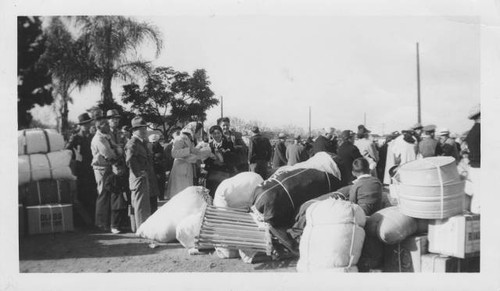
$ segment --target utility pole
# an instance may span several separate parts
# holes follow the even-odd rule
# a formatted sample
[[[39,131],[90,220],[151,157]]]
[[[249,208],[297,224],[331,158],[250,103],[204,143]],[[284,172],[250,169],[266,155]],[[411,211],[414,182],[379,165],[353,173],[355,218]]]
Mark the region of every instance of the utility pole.
[[[416,45],[417,59],[417,88],[418,106],[418,123],[421,123],[421,103],[420,84],[420,71],[419,52],[419,44],[417,41]]]
[[[223,112],[223,96],[220,96],[221,100],[221,118],[223,118],[224,117]]]
[[[309,106],[309,138],[311,135],[311,106]]]

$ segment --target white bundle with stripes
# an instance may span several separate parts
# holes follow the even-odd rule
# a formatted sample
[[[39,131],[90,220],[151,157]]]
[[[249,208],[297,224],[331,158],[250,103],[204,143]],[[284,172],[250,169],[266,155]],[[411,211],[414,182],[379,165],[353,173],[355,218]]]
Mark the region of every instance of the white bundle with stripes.
[[[26,155],[30,154],[43,153],[56,152],[62,150],[64,147],[64,140],[63,136],[53,129],[45,129],[36,128],[32,129],[27,129],[18,131],[18,155]]]
[[[292,166],[285,166],[278,168],[273,176],[274,177],[282,172],[286,172],[298,169],[314,169],[328,173],[341,180],[341,174],[339,169],[336,163],[333,159],[328,153],[324,152],[318,152],[312,157],[304,162],[298,163]]]
[[[302,272],[350,272],[357,271],[355,267],[360,257],[365,236],[364,226],[366,221],[366,217],[363,210],[357,205],[347,201],[338,200],[330,198],[325,200],[316,202],[309,207],[306,212],[306,226],[300,241],[299,249],[300,253],[300,258],[297,264],[297,271]]]
[[[18,172],[19,176],[18,179],[19,185],[30,182],[46,179],[68,179],[75,180],[76,178],[72,173],[70,167],[70,163],[72,156],[72,152],[69,150],[60,150],[62,151],[52,152],[45,154],[35,154],[18,156]]]

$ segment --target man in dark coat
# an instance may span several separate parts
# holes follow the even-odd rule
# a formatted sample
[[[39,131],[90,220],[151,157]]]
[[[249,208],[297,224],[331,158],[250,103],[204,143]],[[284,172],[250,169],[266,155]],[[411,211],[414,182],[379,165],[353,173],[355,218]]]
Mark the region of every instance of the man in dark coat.
[[[474,121],[474,124],[465,139],[465,141],[469,150],[469,156],[468,154],[470,168],[469,169],[469,178],[473,185],[473,189],[471,205],[471,212],[476,213],[480,213],[480,182],[481,150],[481,132],[480,125],[481,121],[480,106],[478,105],[473,108],[469,114],[468,118]]]
[[[151,215],[153,209],[156,211],[158,191],[156,183],[151,183],[151,175],[154,178],[152,155],[148,149],[147,142],[147,123],[140,117],[133,117],[131,124],[132,136],[125,147],[126,163],[130,170],[130,174],[129,181],[131,193],[131,203],[134,210],[136,229]]]
[[[335,129],[332,127],[328,127],[324,129],[325,131],[323,135],[318,136],[318,137],[314,142],[312,146],[311,156],[315,155],[317,153],[322,151],[330,153],[337,153],[337,142],[334,135]]]
[[[244,172],[249,170],[248,157],[248,153],[249,149],[243,140],[241,133],[230,129],[230,119],[227,117],[222,117],[217,120],[217,124],[223,129],[223,133],[227,140],[231,141],[233,143],[235,154],[235,162],[238,172]]]
[[[65,147],[73,152],[73,157],[74,173],[77,178],[77,199],[81,204],[83,209],[78,209],[78,211],[87,224],[93,224],[95,213],[95,206],[97,195],[97,187],[92,166],[91,167],[92,158],[93,158],[90,145],[93,137],[90,132],[93,120],[86,112],[78,116],[78,132],[72,135]]]
[[[338,155],[342,161],[340,171],[341,169],[342,181],[342,185],[347,185],[351,183],[354,178],[352,172],[352,167],[354,160],[362,157],[362,156],[359,150],[354,144],[354,132],[348,130],[344,130],[341,134],[341,144],[338,149]]]
[[[265,180],[268,174],[267,167],[272,155],[272,147],[270,143],[269,139],[261,135],[258,127],[254,126],[252,129],[253,135],[250,139],[249,146],[248,160],[250,164],[250,170],[260,175]]]
[[[279,133],[278,137],[278,141],[275,146],[274,151],[272,166],[274,168],[278,168],[282,166],[287,165],[286,151],[286,147],[285,143],[286,139],[286,135],[283,133]]]
[[[423,128],[423,135],[421,136],[421,140],[418,145],[418,152],[423,158],[430,157],[438,156],[442,154],[442,150],[439,141],[434,138],[436,126],[434,125],[428,125]]]

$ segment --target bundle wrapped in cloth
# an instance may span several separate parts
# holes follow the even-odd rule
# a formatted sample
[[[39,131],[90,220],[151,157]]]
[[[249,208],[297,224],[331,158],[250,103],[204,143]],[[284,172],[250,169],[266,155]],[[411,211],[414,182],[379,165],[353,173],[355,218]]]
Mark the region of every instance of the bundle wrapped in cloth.
[[[27,129],[18,131],[18,155],[26,155],[40,153],[46,153],[59,151],[64,148],[64,140],[63,136],[53,129],[48,129],[34,128],[32,129]]]
[[[328,173],[332,175],[341,181],[341,173],[339,167],[333,159],[328,153],[324,152],[319,152],[312,157],[304,162],[298,163],[292,166],[284,166],[279,168],[275,173],[276,176],[283,172],[291,171],[299,169],[314,169]]]
[[[191,215],[201,213],[208,203],[211,206],[212,202],[211,198],[208,194],[208,189],[200,186],[190,186],[176,195],[160,208],[143,223],[139,228],[136,233],[138,236],[162,242],[170,242],[175,241],[177,233],[176,230],[177,226],[185,219]],[[190,242],[185,242],[187,246]]]
[[[283,227],[287,228],[293,225],[295,213],[300,209],[301,205],[307,201],[336,190],[340,188],[341,184],[340,180],[330,173],[321,171],[314,169],[307,168],[281,172],[274,175],[256,188],[253,195],[253,210],[263,215],[264,221],[277,228]]]
[[[68,179],[73,180],[77,179],[73,175],[70,168],[70,164],[72,156],[72,152],[69,150],[61,150],[56,152],[52,152],[45,154],[40,154],[22,155],[18,156],[18,162],[19,186],[26,183],[46,179]]]
[[[364,212],[359,206],[350,202],[332,198],[329,198],[325,200],[316,202],[309,207],[306,212],[306,219],[307,223],[300,241],[300,258],[297,264],[297,271],[302,272],[357,272],[356,265],[361,255],[365,234],[364,227],[366,220]]]

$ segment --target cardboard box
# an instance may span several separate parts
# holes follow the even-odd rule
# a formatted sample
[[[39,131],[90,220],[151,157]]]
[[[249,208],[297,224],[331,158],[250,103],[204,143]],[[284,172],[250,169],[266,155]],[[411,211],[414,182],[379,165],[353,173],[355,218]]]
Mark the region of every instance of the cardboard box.
[[[21,185],[18,187],[19,195],[19,201],[26,206],[30,206],[39,205],[59,203],[66,204],[71,204],[76,193],[76,182],[72,180],[42,180]]]
[[[420,235],[418,236],[412,236],[407,238],[398,244],[392,245],[385,245],[384,250],[384,272],[421,272],[421,256],[428,253],[428,242],[427,235]]]
[[[422,256],[421,267],[422,267],[421,272],[424,273],[435,273],[456,272],[460,272],[460,259],[453,257],[446,256],[438,254],[427,254]]]
[[[480,215],[476,214],[465,214],[441,220],[434,220],[429,223],[428,235],[429,237],[429,251],[432,253],[436,253],[459,258],[479,257],[480,249]]]
[[[71,204],[52,204],[50,205],[29,206],[25,208],[27,212],[28,230],[29,234],[50,233],[69,231],[73,231],[73,213]]]

